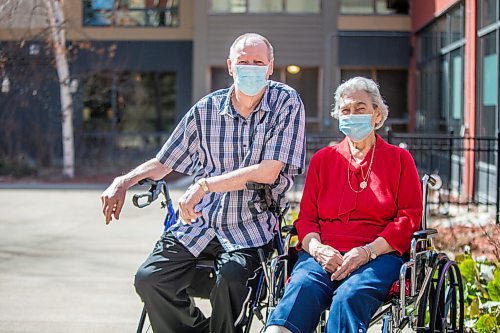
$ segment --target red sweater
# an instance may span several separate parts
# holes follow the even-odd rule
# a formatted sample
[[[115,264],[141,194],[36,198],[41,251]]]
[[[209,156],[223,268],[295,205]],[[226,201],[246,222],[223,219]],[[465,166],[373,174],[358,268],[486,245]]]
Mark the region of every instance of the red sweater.
[[[312,157],[309,166],[298,218],[295,223],[299,239],[299,248],[304,237],[311,232],[319,233],[323,244],[329,245],[342,252],[348,251],[355,247],[364,245],[381,236],[401,255],[409,250],[412,234],[419,229],[422,213],[421,185],[415,164],[410,153],[403,149],[389,144],[377,135],[376,149],[374,154],[371,174],[368,180],[368,186],[358,194],[351,189],[347,180],[349,167],[352,188],[358,190],[362,179],[360,167],[352,160],[349,166],[349,149],[347,138],[337,145],[321,149]],[[365,176],[369,166],[372,153],[370,149],[361,165]]]

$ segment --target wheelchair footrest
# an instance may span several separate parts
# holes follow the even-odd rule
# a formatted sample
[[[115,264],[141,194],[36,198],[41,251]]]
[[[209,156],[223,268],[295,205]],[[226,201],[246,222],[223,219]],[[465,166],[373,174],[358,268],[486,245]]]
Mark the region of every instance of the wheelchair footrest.
[[[263,315],[260,307],[254,307],[253,310],[253,312],[257,319],[261,322],[265,324]]]

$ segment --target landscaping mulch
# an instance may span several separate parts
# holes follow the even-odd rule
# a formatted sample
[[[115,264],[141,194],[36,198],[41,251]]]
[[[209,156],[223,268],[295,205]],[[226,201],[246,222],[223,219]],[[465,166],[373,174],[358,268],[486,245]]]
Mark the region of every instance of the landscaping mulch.
[[[438,235],[435,239],[434,243],[437,249],[455,253],[463,253],[466,246],[469,246],[472,254],[474,258],[484,257],[489,260],[494,261],[500,261],[500,225],[496,225],[495,222],[487,225],[473,226],[455,225],[447,227],[433,227],[438,230]]]

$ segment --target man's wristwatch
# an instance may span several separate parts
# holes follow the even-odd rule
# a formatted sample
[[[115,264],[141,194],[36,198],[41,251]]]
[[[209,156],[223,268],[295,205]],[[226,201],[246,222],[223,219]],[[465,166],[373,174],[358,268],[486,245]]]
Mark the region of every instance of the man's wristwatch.
[[[206,178],[202,178],[198,180],[197,183],[203,190],[205,193],[209,193],[210,191],[208,187],[208,186]]]
[[[374,248],[370,244],[366,244],[365,246],[369,251],[370,256],[369,256],[371,261],[372,260],[376,259],[378,255]]]

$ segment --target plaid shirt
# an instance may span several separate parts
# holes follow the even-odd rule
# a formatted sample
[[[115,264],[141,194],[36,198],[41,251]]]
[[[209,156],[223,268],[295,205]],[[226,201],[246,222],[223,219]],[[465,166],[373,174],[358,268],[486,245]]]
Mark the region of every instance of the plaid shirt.
[[[297,92],[292,88],[282,83],[268,81],[265,93],[260,103],[246,119],[236,112],[231,102],[231,97],[234,86],[214,92],[203,98],[191,108],[183,118],[156,157],[164,165],[178,172],[190,174],[195,173],[195,180],[216,176],[259,163],[263,160],[279,160],[285,164],[272,188],[273,197],[283,208],[286,203],[285,192],[291,188],[294,176],[303,172],[305,160],[305,123],[304,106]],[[198,256],[215,236],[227,251],[260,246],[268,243],[272,238],[277,219],[275,215],[267,211],[253,214],[248,206],[249,199],[256,199],[256,191],[240,190],[220,193],[214,192],[205,195],[195,209],[203,214],[190,225],[183,224],[180,220],[169,229],[175,236],[193,255]]]

